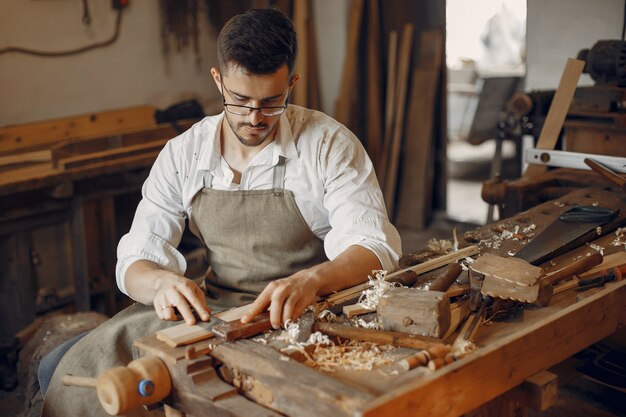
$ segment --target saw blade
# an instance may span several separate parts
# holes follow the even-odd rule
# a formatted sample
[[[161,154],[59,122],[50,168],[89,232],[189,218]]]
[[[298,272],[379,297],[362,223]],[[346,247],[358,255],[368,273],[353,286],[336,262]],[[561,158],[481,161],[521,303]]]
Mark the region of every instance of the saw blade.
[[[544,230],[513,256],[517,258],[522,259],[532,264],[537,265],[590,241],[596,233],[596,227],[606,225],[619,214],[619,210],[614,210],[600,207],[588,206],[575,206],[565,211]]]

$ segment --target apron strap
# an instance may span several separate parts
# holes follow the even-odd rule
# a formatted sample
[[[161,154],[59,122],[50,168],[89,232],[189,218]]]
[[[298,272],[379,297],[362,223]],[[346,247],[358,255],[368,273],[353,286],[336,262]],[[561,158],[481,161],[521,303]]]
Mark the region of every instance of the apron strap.
[[[273,177],[273,186],[274,194],[278,196],[282,196],[283,194],[284,183],[285,173],[285,159],[283,156],[279,156],[279,160],[277,164],[274,168]]]

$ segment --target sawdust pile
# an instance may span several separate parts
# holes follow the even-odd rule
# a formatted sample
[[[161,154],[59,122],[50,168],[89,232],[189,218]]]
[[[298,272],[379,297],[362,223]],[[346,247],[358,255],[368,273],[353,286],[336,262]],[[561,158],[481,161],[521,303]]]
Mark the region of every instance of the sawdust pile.
[[[305,349],[305,355],[306,359],[304,363],[313,368],[323,371],[330,372],[334,372],[338,370],[357,370],[362,371],[371,370],[377,367],[389,364],[393,362],[393,360],[384,356],[384,352],[391,352],[398,349],[390,345],[381,345],[369,342],[364,342],[352,340],[346,340],[337,344],[325,345],[318,344],[311,349]]]

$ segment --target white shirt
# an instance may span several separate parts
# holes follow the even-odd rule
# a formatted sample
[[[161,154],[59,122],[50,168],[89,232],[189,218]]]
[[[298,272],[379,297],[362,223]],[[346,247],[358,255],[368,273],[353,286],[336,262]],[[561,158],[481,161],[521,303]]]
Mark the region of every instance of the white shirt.
[[[143,200],[139,203],[130,231],[118,243],[116,276],[119,289],[125,293],[124,276],[129,265],[140,259],[149,260],[168,270],[183,274],[186,269],[186,261],[177,248],[185,227],[185,219],[190,218],[192,199],[203,186],[203,177],[206,170],[213,174],[212,188],[222,190],[254,190],[272,188],[274,167],[282,155],[286,159],[284,188],[292,191],[302,216],[314,234],[324,241],[325,254],[331,261],[351,245],[361,245],[376,254],[384,270],[392,271],[396,268],[401,251],[401,244],[398,232],[388,220],[382,195],[372,164],[360,142],[347,128],[323,113],[292,105],[280,117],[275,140],[256,155],[242,174],[240,184],[233,183],[233,172],[221,155],[220,130],[224,113],[205,118],[177,137],[169,141],[159,155],[142,187]]]

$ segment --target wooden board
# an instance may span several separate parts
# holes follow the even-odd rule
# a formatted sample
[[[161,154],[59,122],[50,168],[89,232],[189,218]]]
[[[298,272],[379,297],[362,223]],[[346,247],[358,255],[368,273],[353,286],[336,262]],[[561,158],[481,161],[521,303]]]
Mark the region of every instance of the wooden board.
[[[384,186],[385,180],[393,133],[393,122],[396,109],[395,106],[397,67],[398,35],[396,31],[390,31],[389,36],[389,41],[387,63],[387,74],[385,96],[385,107],[384,134],[382,147],[377,167],[377,171],[379,183],[382,189]]]
[[[157,338],[172,347],[187,345],[201,340],[208,339],[214,336],[214,333],[201,326],[182,323],[156,332]]]
[[[153,157],[155,159],[169,139],[164,139],[142,144],[122,147],[108,150],[69,157],[58,160],[58,169],[68,169],[86,166],[99,162],[112,161],[122,158],[140,155]]]
[[[487,253],[477,258],[470,268],[475,272],[497,279],[523,286],[530,286],[536,283],[542,273],[542,269],[527,262],[521,259],[506,257],[502,257],[489,253]]]
[[[382,97],[383,91],[381,62],[383,62],[381,52],[381,46],[380,13],[378,0],[368,0],[367,55],[367,106],[366,129],[366,138],[367,150],[374,167],[378,166],[383,138],[382,113]]]
[[[215,347],[211,355],[233,370],[233,385],[243,390],[247,396],[262,405],[287,415],[306,417],[333,416],[351,416],[354,410],[360,408],[374,397],[370,394],[338,381],[331,377],[308,367],[278,352],[273,348],[247,340],[223,344]]]
[[[407,102],[406,98],[410,75],[414,28],[412,24],[405,24],[402,32],[399,49],[398,76],[396,82],[396,93],[397,91],[395,106],[396,111],[393,123],[393,132],[390,152],[388,157],[387,168],[385,175],[385,180],[383,190],[384,199],[389,217],[394,222],[396,193],[399,162],[405,130],[404,130],[406,107]]]
[[[263,332],[270,330],[272,327],[270,320],[270,315],[269,310],[258,315],[250,322],[243,324],[240,320],[236,320],[226,323],[213,326],[213,331],[228,341],[251,337]]]
[[[551,150],[555,148],[558,139],[576,89],[577,84],[586,62],[570,58],[567,62],[544,123],[543,127],[536,145],[536,149],[546,149]],[[527,178],[546,172],[547,167],[542,165],[529,165],[523,176]]]
[[[0,155],[40,149],[67,139],[88,136],[108,134],[125,130],[154,124],[154,114],[156,110],[153,106],[137,106],[126,108],[93,113],[19,125],[7,126],[0,128]]]

